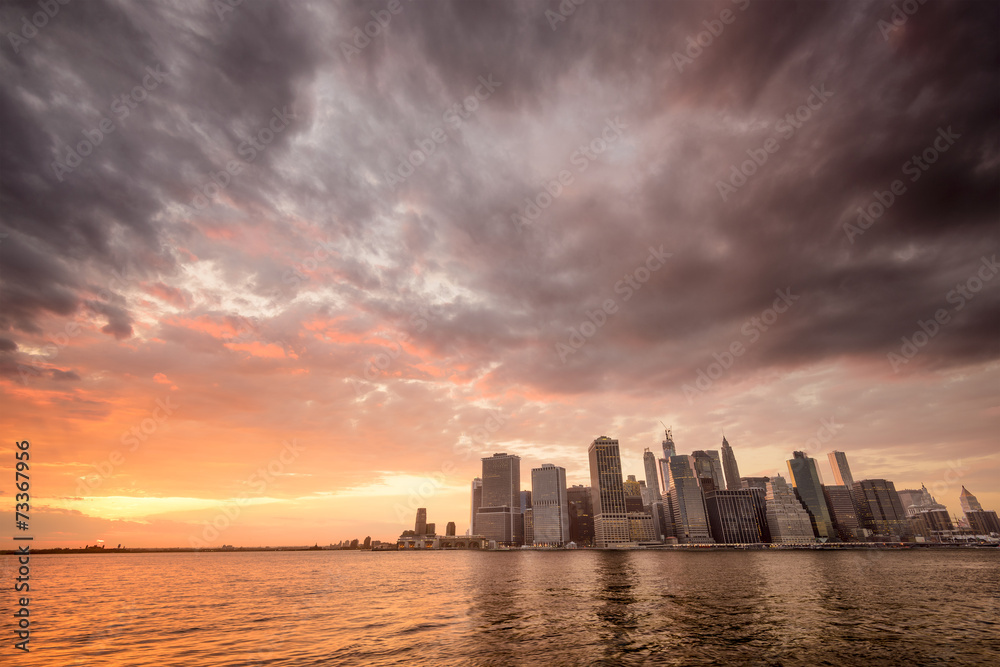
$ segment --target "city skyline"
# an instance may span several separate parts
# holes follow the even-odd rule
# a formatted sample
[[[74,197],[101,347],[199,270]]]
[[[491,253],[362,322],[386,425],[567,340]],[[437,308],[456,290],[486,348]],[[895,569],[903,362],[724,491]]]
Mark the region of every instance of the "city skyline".
[[[468,505],[469,481],[481,473],[480,458],[501,451],[520,457],[523,472],[549,462],[563,467],[570,486],[590,479],[584,444],[603,433],[620,440],[622,468],[642,478],[644,449],[662,451],[662,419],[683,453],[719,450],[723,435],[736,448],[742,476],[773,476],[796,451],[807,452],[829,484],[828,451],[847,451],[855,470],[912,490],[924,483],[953,514],[963,483],[985,507],[1000,507],[997,402],[1000,379],[1000,120],[997,2],[912,2],[914,13],[893,18],[895,0],[576,2],[466,2],[232,2],[55,3],[26,0],[0,6],[5,35],[0,55],[0,400],[0,457],[12,462],[14,441],[31,441],[35,545],[249,545],[330,543],[365,534],[390,538],[413,524],[413,506],[468,526],[448,508]],[[13,518],[13,494],[4,486],[0,516]]]

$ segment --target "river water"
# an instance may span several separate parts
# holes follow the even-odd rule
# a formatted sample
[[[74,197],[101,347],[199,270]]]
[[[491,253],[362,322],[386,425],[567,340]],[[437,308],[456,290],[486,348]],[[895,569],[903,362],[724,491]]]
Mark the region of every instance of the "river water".
[[[845,551],[696,552],[610,551],[498,552],[275,552],[36,555],[31,557],[31,653],[14,650],[12,556],[3,556],[4,588],[0,664],[33,665],[201,665],[640,665],[760,664],[765,665],[1000,664],[1000,550],[912,550],[879,552]]]

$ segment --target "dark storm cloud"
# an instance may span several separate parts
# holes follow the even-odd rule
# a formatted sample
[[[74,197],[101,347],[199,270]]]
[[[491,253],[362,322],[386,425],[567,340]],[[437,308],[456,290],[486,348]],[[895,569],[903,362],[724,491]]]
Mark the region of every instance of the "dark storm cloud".
[[[96,300],[112,270],[128,270],[160,299],[187,306],[187,289],[172,282],[191,255],[216,262],[225,282],[273,297],[284,310],[296,294],[328,286],[346,305],[317,304],[314,313],[345,316],[344,331],[391,326],[408,332],[431,352],[462,364],[470,376],[495,364],[492,380],[572,392],[595,386],[675,388],[734,340],[745,340],[740,327],[773,304],[776,290],[790,288],[800,299],[751,349],[736,373],[847,356],[883,359],[917,324],[945,306],[954,317],[917,363],[943,367],[997,357],[999,281],[990,282],[960,312],[945,299],[997,249],[998,173],[998,8],[993,2],[926,3],[886,40],[877,23],[892,16],[892,3],[797,2],[590,2],[553,25],[545,14],[559,3],[405,3],[375,35],[354,41],[387,3],[244,3],[220,16],[207,5],[70,4],[18,53],[3,49],[0,118],[6,135],[0,152],[4,276],[0,330],[36,334],[41,313],[68,317],[86,305],[107,320],[103,331],[120,339],[133,334],[136,316],[119,300]],[[296,117],[201,209],[190,205],[246,141],[286,106]],[[533,225],[519,230],[509,218],[565,167],[577,179]],[[555,348],[608,297],[621,309],[564,365]],[[576,173],[570,157],[618,116],[626,125],[619,145]],[[907,189],[865,233],[849,238],[844,226],[897,178]],[[771,137],[782,147],[724,202],[716,186]],[[116,130],[61,179],[51,167],[106,116]],[[661,245],[673,255],[627,303],[615,287]],[[448,137],[405,181],[391,187],[385,177],[437,128]],[[913,183],[901,169],[948,128],[960,137]],[[833,93],[790,138],[782,135],[778,121],[805,104],[815,87]],[[458,128],[446,121],[448,110],[474,96],[482,76],[502,83]],[[121,120],[111,105],[160,66],[165,75]],[[163,338],[200,349],[219,345],[166,325]],[[689,48],[726,10],[735,18],[698,51]],[[319,240],[337,249],[336,256],[303,269]],[[13,25],[33,4],[5,8],[2,25]],[[257,228],[270,254],[240,245]],[[413,315],[435,301],[436,315],[418,328]],[[293,340],[295,323],[281,321],[287,339]]]

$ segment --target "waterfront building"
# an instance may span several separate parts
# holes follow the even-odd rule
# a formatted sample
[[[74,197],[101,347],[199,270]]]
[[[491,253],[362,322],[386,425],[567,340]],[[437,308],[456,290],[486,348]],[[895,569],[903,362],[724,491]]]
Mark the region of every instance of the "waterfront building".
[[[626,512],[644,512],[644,504],[641,493],[641,486],[637,480],[635,475],[628,475],[626,480],[622,483],[625,495],[626,507]]]
[[[424,534],[431,536],[436,536],[436,523],[426,523],[426,529]]]
[[[658,542],[655,524],[653,517],[649,513],[643,512],[627,512],[630,538],[632,542],[641,543],[654,543]]]
[[[976,535],[981,535],[1000,534],[1000,520],[996,511],[978,510],[972,510],[964,512],[971,531]]]
[[[854,497],[858,520],[862,527],[872,532],[880,541],[897,541],[910,534],[908,521],[892,481],[881,479],[868,479],[854,483]]]
[[[574,485],[567,488],[567,497],[569,509],[570,529],[570,540],[579,546],[594,546],[594,529],[592,495],[591,487],[583,485]]]
[[[955,528],[946,509],[925,509],[912,513],[908,513],[907,518],[910,532],[915,536],[922,537],[927,541],[934,542],[941,542],[953,535]]]
[[[590,468],[595,534],[595,545],[600,548],[631,544],[631,540],[626,505],[618,440],[602,436],[593,441],[588,449]]]
[[[833,472],[836,485],[845,486],[853,493],[854,482],[847,458],[846,453],[835,450],[828,454],[829,463]]]
[[[712,539],[702,487],[694,471],[695,460],[693,456],[677,455],[669,459],[670,490],[669,495],[673,517],[673,532],[679,543],[712,543]]]
[[[477,529],[476,515],[482,504],[482,482],[481,478],[477,477],[472,480],[471,489],[471,510],[470,529],[472,534],[478,534]]]
[[[650,505],[654,502],[662,500],[662,495],[657,468],[656,456],[647,447],[644,452],[643,457],[646,487],[650,496]]]
[[[500,545],[519,545],[523,539],[523,516],[520,510],[521,505],[520,486],[520,456],[497,453],[490,457],[482,458],[482,503],[477,513],[476,524],[477,532]]]
[[[963,485],[959,499],[963,513],[967,513],[971,511],[983,511],[983,509],[976,497],[967,490]]]
[[[732,447],[723,435],[722,449],[722,461],[727,490],[737,490],[741,489],[741,480],[738,465]]]
[[[716,543],[733,544],[759,543],[763,541],[757,505],[753,491],[749,489],[732,490],[720,489],[705,492],[705,499],[712,536]]]
[[[812,521],[808,512],[781,475],[767,478],[765,500],[767,521],[772,543],[781,544],[790,544],[816,542],[812,526]]]
[[[524,544],[530,545],[534,544],[534,525],[533,518],[534,508],[529,507],[522,513],[523,529],[523,540]]]
[[[455,522],[451,521],[446,524],[446,536],[451,537],[456,536],[456,526]]]
[[[548,463],[531,470],[532,492],[532,540],[528,543],[527,526],[526,520],[526,543],[548,546],[561,546],[570,541],[570,517],[565,468]]]
[[[822,489],[834,528],[842,541],[855,541],[864,539],[865,534],[858,520],[853,500],[853,495],[847,487],[842,485],[823,485]]]
[[[815,460],[801,451],[794,451],[792,459],[787,461],[788,468],[796,494],[809,513],[813,525],[814,535],[822,541],[832,540],[836,542],[839,538],[833,527],[832,521],[823,491],[818,469]]]

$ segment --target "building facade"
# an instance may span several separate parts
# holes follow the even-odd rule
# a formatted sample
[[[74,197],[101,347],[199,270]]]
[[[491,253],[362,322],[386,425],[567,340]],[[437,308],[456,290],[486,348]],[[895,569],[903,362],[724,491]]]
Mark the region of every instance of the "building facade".
[[[741,480],[738,465],[732,448],[724,436],[721,449],[723,469],[725,477],[726,485],[727,490],[741,490]]]
[[[812,521],[807,510],[780,474],[767,478],[765,499],[767,521],[772,543],[781,544],[792,544],[811,543],[816,541],[812,526]]]
[[[632,543],[627,514],[618,440],[602,436],[593,441],[588,449],[590,466],[595,532],[595,544],[599,549]]]
[[[833,525],[841,541],[858,541],[864,539],[865,534],[858,520],[851,491],[844,485],[823,485],[823,492]]]
[[[520,510],[520,457],[503,453],[495,453],[492,457],[482,458],[482,498],[481,505],[477,513],[475,532],[500,545],[519,545],[523,540],[523,516]]]
[[[809,513],[813,527],[814,535],[822,541],[838,541],[839,539],[833,527],[832,519],[823,492],[816,461],[801,451],[794,451],[792,459],[787,461],[788,468],[796,494]]]
[[[883,479],[868,479],[854,483],[854,498],[859,524],[873,534],[877,540],[888,541],[898,541],[910,534],[910,527],[893,483]]]
[[[732,544],[762,543],[763,540],[757,505],[753,491],[749,489],[739,490],[713,490],[704,493],[713,540],[717,543]]]
[[[650,496],[650,505],[654,502],[662,500],[662,495],[657,468],[657,463],[656,458],[653,452],[646,448],[643,455],[643,459],[646,487]]]
[[[828,454],[829,463],[833,472],[836,485],[845,486],[853,493],[854,482],[847,458],[846,453],[835,450]]]
[[[594,546],[594,525],[592,495],[592,487],[581,485],[573,485],[567,489],[567,495],[569,511],[570,529],[570,540],[579,546]]]
[[[532,492],[532,544],[544,546],[562,546],[570,541],[570,531],[569,508],[565,468],[549,464],[544,464],[540,467],[531,470]]]
[[[694,472],[695,461],[693,456],[677,455],[669,459],[670,488],[669,497],[673,514],[673,532],[679,543],[713,543],[702,487]]]

